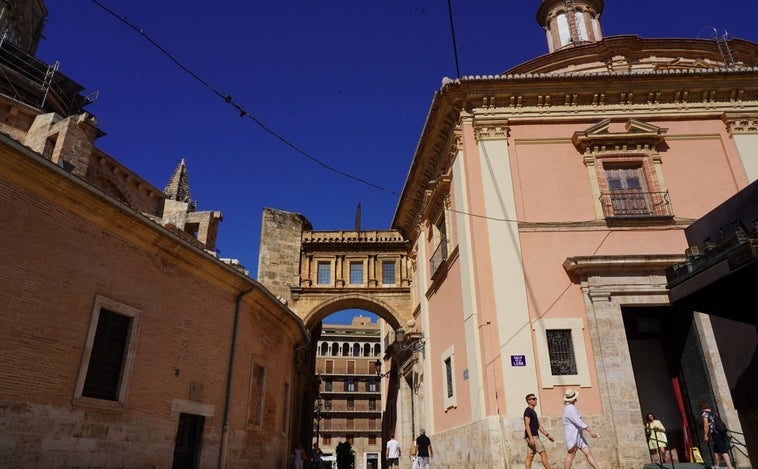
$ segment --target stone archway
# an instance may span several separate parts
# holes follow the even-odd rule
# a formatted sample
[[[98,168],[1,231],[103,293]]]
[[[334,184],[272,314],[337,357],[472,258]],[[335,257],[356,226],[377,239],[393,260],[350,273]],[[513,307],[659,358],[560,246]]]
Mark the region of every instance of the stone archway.
[[[398,423],[397,406],[402,389],[413,391],[419,372],[417,353],[391,346],[395,339],[394,331],[401,327],[408,327],[414,319],[414,301],[411,283],[415,266],[409,243],[400,232],[393,230],[315,231],[307,219],[299,214],[266,208],[263,214],[258,275],[258,281],[301,318],[311,334],[311,348],[303,351],[307,356],[303,372],[304,384],[299,387],[304,419],[315,408],[314,401],[324,393],[331,395],[332,389],[326,390],[320,374],[316,376],[317,365],[326,367],[323,356],[318,357],[318,344],[324,330],[322,320],[331,314],[342,310],[357,309],[374,313],[386,322],[386,326],[376,325],[372,340],[383,356],[353,357],[353,348],[360,339],[345,339],[354,341],[348,348],[339,348],[341,357],[333,356],[335,363],[344,358],[345,368],[341,373],[336,371],[341,364],[333,365],[335,371],[324,373],[329,379],[340,380],[340,386],[347,386],[350,381],[355,388],[340,388],[341,396],[348,400],[361,393],[379,395],[378,389],[366,387],[379,380],[384,408],[374,409],[374,413],[381,416],[381,429],[373,428],[378,440],[369,446],[379,462],[384,460],[384,445]],[[385,362],[391,358],[392,368],[381,374],[371,365],[374,360]],[[336,343],[340,340],[330,338],[339,331],[327,330],[323,336]],[[308,430],[303,430],[299,436],[305,441],[312,441]],[[343,414],[350,414],[350,407],[345,407]],[[321,421],[319,416],[316,426],[318,433]],[[327,342],[323,346],[332,353]]]
[[[343,231],[315,231],[304,215],[266,208],[263,214],[258,272],[258,281],[299,316],[310,329],[327,315],[339,310],[355,308],[375,312],[395,328],[413,319],[411,281],[413,264],[408,241],[397,230]]]

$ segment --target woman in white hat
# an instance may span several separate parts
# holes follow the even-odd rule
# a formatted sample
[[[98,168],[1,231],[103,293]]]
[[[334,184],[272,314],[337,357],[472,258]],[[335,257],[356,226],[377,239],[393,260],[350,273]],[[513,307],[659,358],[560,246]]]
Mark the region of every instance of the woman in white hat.
[[[564,469],[570,469],[574,458],[578,449],[584,453],[593,469],[599,469],[599,465],[594,458],[582,431],[586,430],[594,439],[598,437],[597,433],[591,430],[586,423],[582,420],[579,412],[575,405],[578,398],[578,392],[569,388],[564,392],[564,407],[562,421],[563,419],[565,441],[568,452],[564,465]]]

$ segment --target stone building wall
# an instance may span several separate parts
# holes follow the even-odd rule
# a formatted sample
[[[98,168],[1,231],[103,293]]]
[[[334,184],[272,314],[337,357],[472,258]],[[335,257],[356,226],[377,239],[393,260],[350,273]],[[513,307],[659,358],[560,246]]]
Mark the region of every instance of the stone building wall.
[[[291,303],[291,296],[290,287],[300,285],[300,258],[302,231],[313,229],[310,222],[300,214],[268,208],[264,208],[262,219],[259,252],[258,272],[257,279],[270,291],[275,295]]]
[[[295,349],[309,340],[300,320],[257,283],[138,213],[90,188],[87,184],[6,137],[0,138],[0,219],[5,220],[0,235],[0,301],[3,307],[3,326],[0,330],[0,352],[4,358],[0,376],[0,467],[171,467],[180,413],[205,416],[200,467],[216,467],[224,444],[230,466],[284,467],[292,434],[302,423],[292,418],[298,405],[281,405],[283,399],[295,399],[301,389],[302,371],[296,369]],[[76,397],[85,373],[81,368],[96,303],[102,298],[135,312],[133,348],[126,359],[131,363],[131,373],[124,373],[125,393],[124,401]],[[249,422],[252,360],[266,367],[263,422]],[[239,304],[238,336],[231,392],[228,444],[222,439],[233,332]]]

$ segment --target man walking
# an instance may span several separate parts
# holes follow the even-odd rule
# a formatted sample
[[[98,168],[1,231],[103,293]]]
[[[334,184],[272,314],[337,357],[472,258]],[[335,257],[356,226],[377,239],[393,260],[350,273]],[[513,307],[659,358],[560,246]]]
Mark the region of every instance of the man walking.
[[[543,465],[545,469],[550,469],[550,467],[545,447],[539,437],[539,432],[543,433],[552,443],[554,441],[549,432],[542,427],[539,422],[538,416],[535,410],[538,399],[533,393],[526,396],[526,401],[528,405],[525,410],[523,415],[525,428],[525,439],[528,447],[525,465],[526,469],[531,469],[535,454],[539,454]]]
[[[399,468],[399,460],[401,453],[399,441],[395,440],[394,434],[389,438],[391,439],[387,442],[386,449],[386,456],[389,468]]]
[[[419,469],[429,469],[429,459],[433,457],[433,450],[430,439],[425,435],[425,429],[421,428],[420,431],[420,435],[416,439],[416,461],[418,464]]]

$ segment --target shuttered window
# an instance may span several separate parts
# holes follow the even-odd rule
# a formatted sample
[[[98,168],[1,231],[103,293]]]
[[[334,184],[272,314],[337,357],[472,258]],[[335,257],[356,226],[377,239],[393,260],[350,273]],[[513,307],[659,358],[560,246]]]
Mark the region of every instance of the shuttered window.
[[[92,346],[92,350],[81,396],[107,400],[118,401],[119,397],[119,386],[123,370],[127,344],[132,318],[106,309],[101,309],[99,314],[95,337]]]

